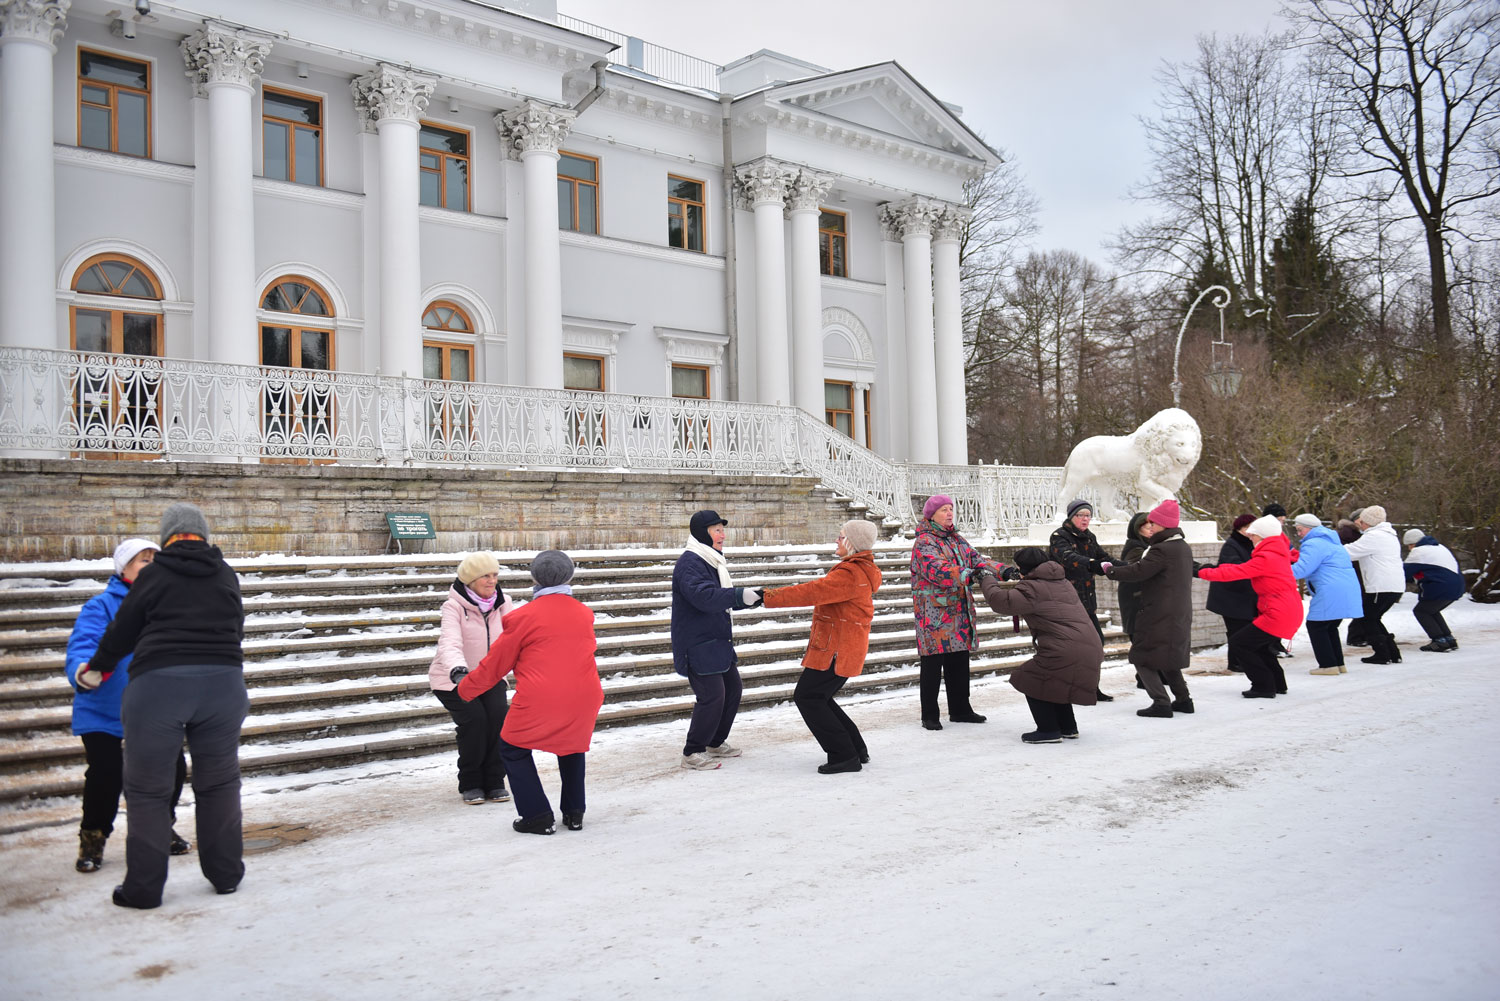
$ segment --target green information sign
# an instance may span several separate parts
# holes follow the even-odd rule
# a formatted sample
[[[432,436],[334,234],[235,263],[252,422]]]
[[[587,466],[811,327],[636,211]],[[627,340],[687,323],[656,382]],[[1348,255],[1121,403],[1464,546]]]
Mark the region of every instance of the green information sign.
[[[427,540],[436,539],[436,534],[430,517],[427,513],[417,512],[390,512],[385,515],[389,528],[391,542],[395,543],[398,551],[404,551],[403,540]]]

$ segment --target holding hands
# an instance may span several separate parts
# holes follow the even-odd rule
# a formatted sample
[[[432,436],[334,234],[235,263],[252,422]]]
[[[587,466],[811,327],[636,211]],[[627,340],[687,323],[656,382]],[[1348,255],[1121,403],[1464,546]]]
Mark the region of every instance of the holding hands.
[[[74,680],[75,687],[81,692],[90,692],[95,690],[104,682],[104,677],[101,672],[92,669],[88,663],[84,662],[80,665],[75,673]]]

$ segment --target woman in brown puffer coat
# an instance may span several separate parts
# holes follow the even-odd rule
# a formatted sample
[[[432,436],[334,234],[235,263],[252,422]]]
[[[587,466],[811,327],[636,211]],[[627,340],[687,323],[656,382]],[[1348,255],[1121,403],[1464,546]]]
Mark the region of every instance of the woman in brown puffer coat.
[[[1025,617],[1038,653],[1009,674],[1010,683],[1026,697],[1037,729],[1021,736],[1026,743],[1059,743],[1064,738],[1079,737],[1072,705],[1095,705],[1103,652],[1102,644],[1091,618],[1059,563],[1049,560],[1045,551],[1033,546],[1017,551],[1015,561],[1024,578],[1012,584],[1003,584],[989,574],[981,575],[983,594],[995,612]]]

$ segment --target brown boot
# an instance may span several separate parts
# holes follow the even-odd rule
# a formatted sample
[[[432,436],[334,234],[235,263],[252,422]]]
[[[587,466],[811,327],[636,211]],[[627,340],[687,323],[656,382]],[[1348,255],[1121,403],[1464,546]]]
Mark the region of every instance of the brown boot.
[[[97,872],[102,866],[102,856],[108,835],[102,831],[94,829],[80,830],[80,845],[78,858],[75,864],[76,871],[83,873]]]

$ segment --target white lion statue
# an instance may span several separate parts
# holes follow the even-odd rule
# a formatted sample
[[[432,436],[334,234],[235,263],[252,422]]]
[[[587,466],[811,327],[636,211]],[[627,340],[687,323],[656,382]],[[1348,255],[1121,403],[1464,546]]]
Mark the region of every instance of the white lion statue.
[[[1058,499],[1058,521],[1066,517],[1066,506],[1072,498],[1095,493],[1101,498],[1097,515],[1104,521],[1127,520],[1135,510],[1148,510],[1166,498],[1173,498],[1201,456],[1202,440],[1199,426],[1192,416],[1180,408],[1169,408],[1156,413],[1131,434],[1122,436],[1092,436],[1075,445],[1065,466],[1062,485]]]

